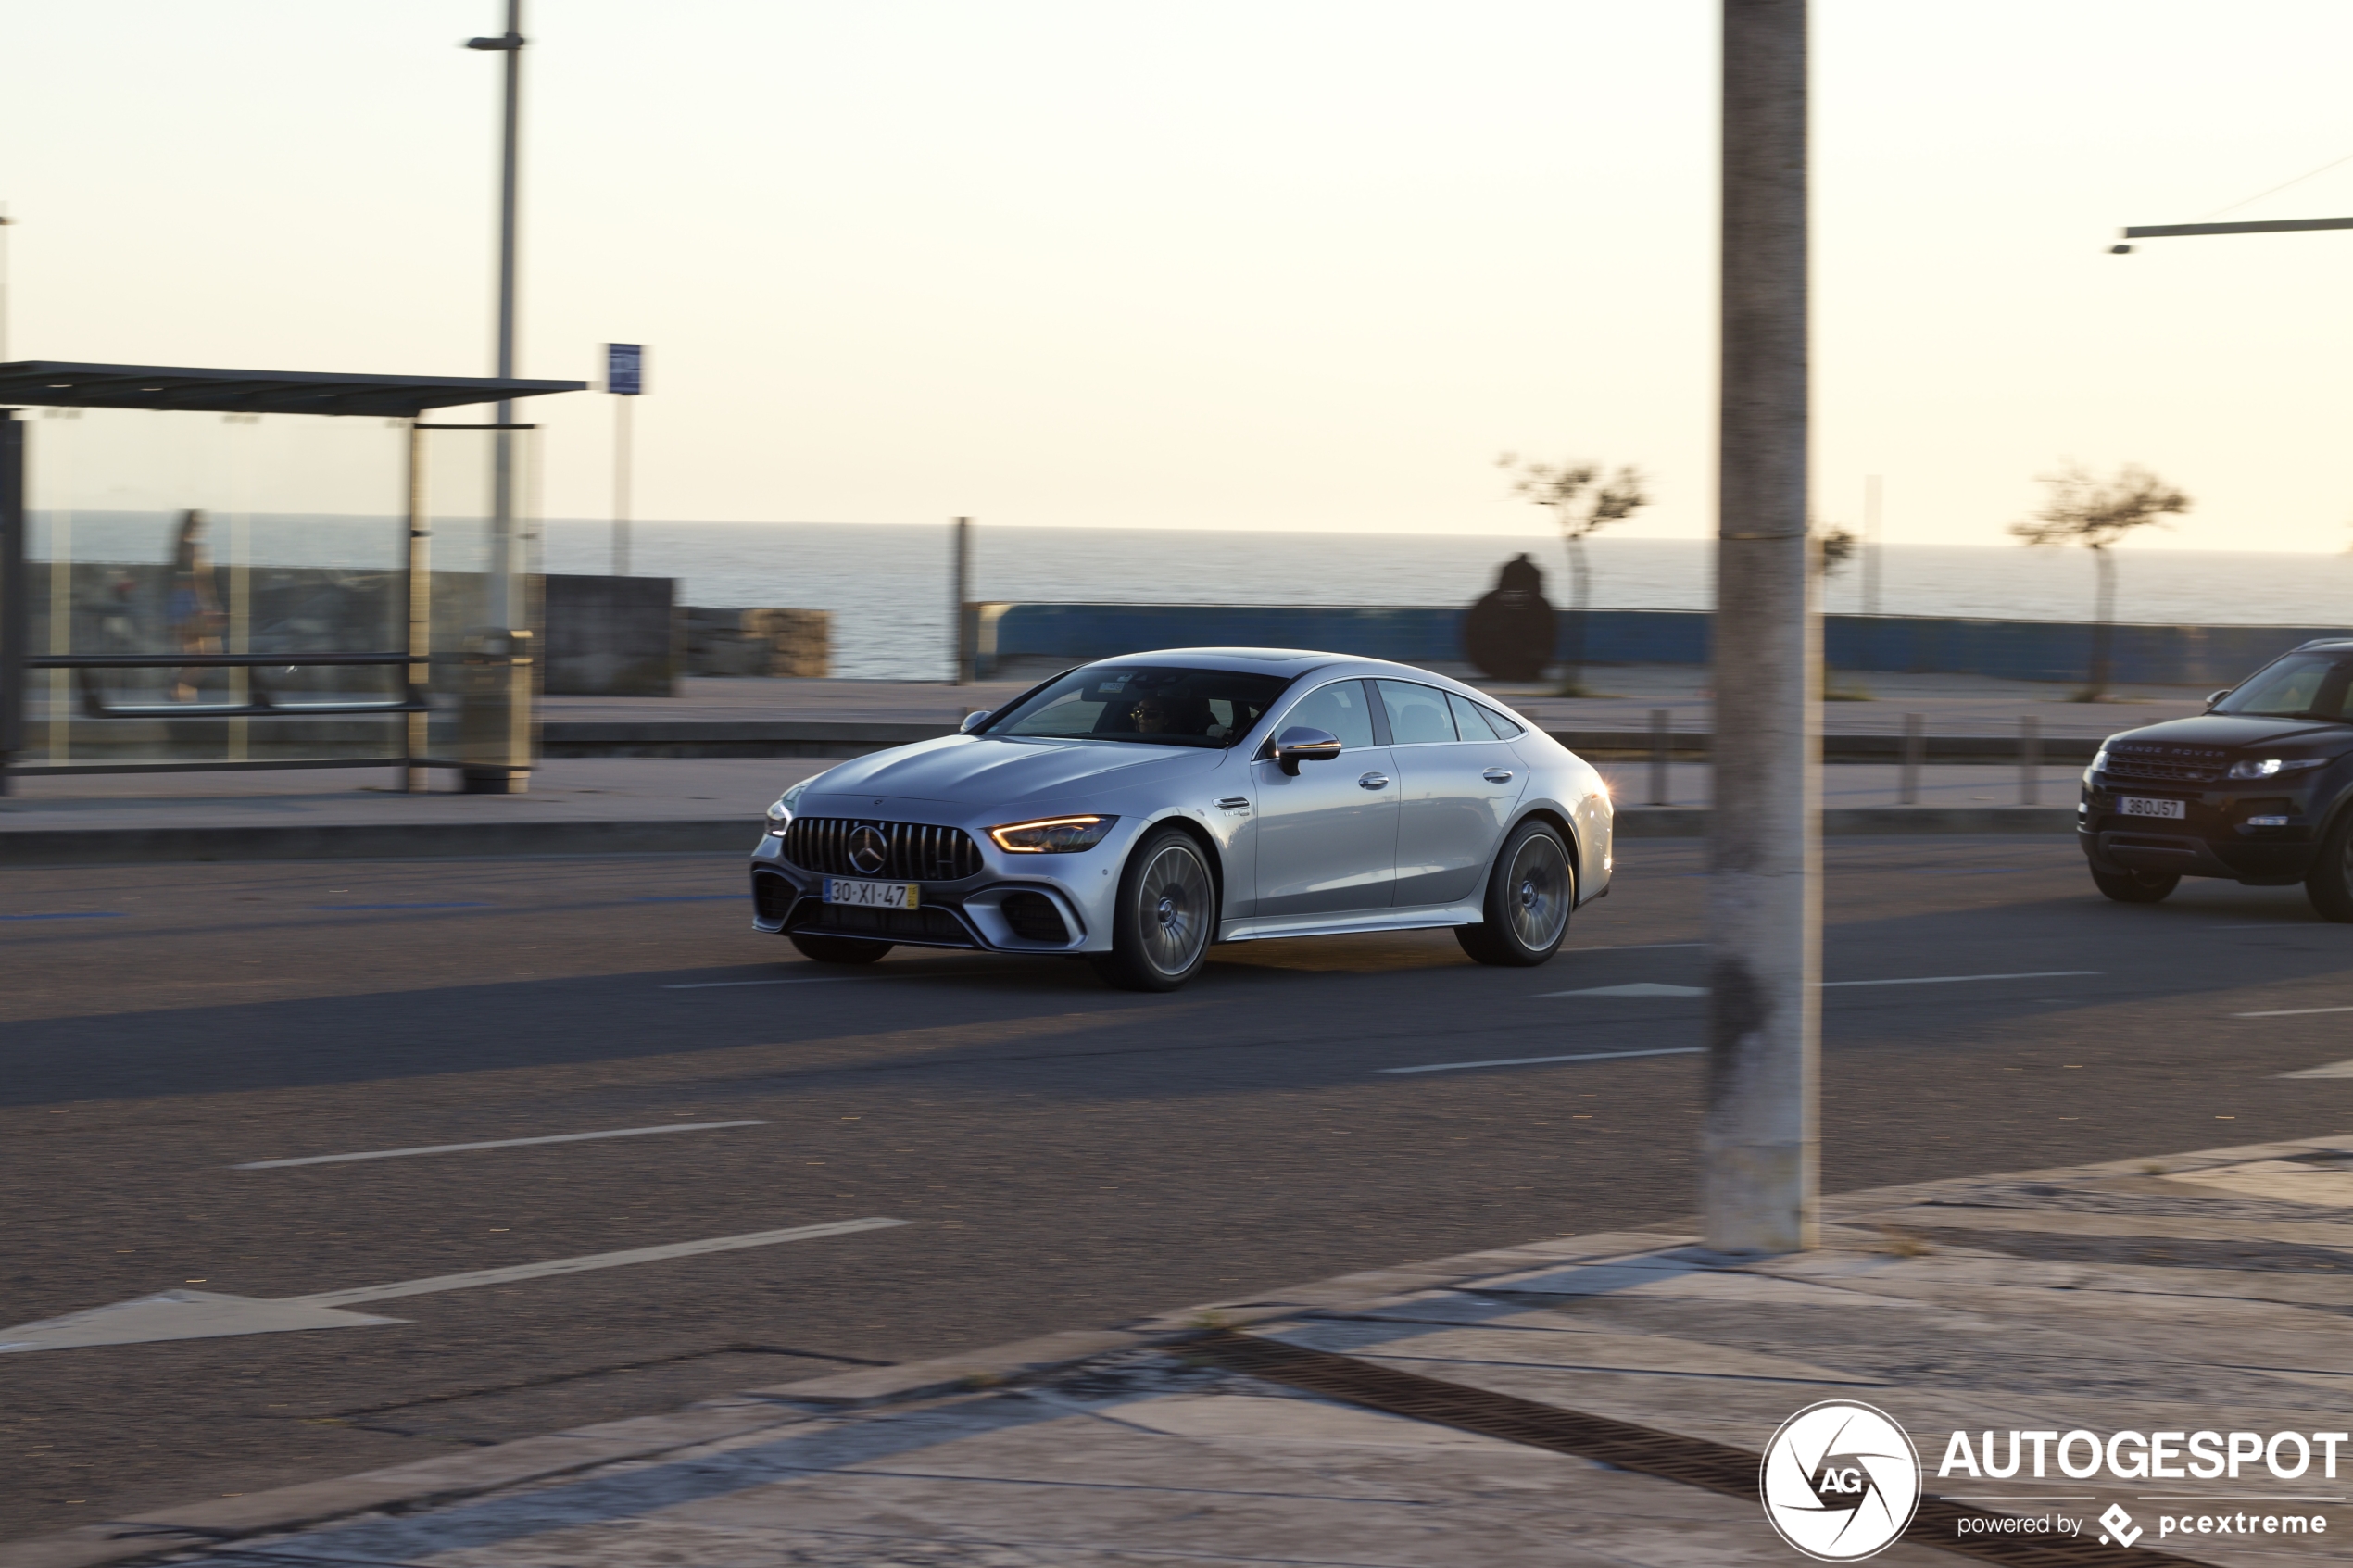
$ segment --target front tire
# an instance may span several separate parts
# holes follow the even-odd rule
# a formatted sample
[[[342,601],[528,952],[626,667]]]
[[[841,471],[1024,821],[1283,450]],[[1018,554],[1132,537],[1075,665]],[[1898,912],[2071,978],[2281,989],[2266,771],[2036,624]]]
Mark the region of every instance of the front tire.
[[[894,945],[887,942],[829,935],[792,934],[788,939],[803,956],[819,962],[850,965],[870,964],[882,959]]]
[[[1122,872],[1113,922],[1113,951],[1090,956],[1090,960],[1105,981],[1126,990],[1172,992],[1189,982],[1204,964],[1218,916],[1215,883],[1202,849],[1189,834],[1172,826],[1149,834],[1133,849]]]
[[[2317,912],[2330,922],[2353,924],[2353,809],[2341,813],[2323,839],[2321,851],[2305,881],[2308,898]]]
[[[1576,900],[1576,876],[1567,846],[1557,830],[1541,820],[1529,819],[1512,831],[1498,852],[1485,895],[1483,924],[1454,927],[1455,937],[1466,954],[1478,963],[1503,967],[1534,967],[1547,962],[1563,944]]]
[[[2177,874],[2148,871],[2130,871],[2115,873],[2104,872],[2095,867],[2090,872],[2095,885],[2108,899],[2130,904],[2155,904],[2162,901],[2176,888],[2181,879]]]

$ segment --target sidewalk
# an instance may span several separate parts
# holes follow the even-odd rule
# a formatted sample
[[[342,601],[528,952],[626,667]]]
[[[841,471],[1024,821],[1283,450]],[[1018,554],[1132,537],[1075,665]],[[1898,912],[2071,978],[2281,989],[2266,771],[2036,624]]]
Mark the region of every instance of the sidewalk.
[[[69,776],[17,780],[18,793],[0,798],[0,865],[110,863],[163,860],[749,852],[767,806],[786,785],[835,765],[824,758],[558,759],[544,762],[523,796],[470,796],[445,789],[416,797],[397,792],[392,769]],[[1918,805],[1899,805],[1898,770],[1868,763],[1825,769],[1826,831],[1832,833],[2069,833],[2079,768],[2042,769],[2036,807],[2022,807],[2017,767],[1932,765],[1921,769]],[[1597,763],[1619,803],[1620,837],[1703,834],[1711,774],[1705,764],[1673,763],[1667,809],[1647,809],[1651,775],[1645,763]]]
[[[1070,1334],[957,1359],[834,1375],[362,1476],[177,1509],[0,1549],[0,1568],[85,1568],[164,1556],[219,1568],[431,1562],[466,1568],[920,1564],[944,1568],[1117,1568],[1214,1562],[1351,1565],[1776,1564],[1800,1561],[1769,1529],[1755,1488],[1757,1457],[1784,1420],[1821,1399],[1858,1399],[1893,1416],[1920,1452],[1924,1502],[1908,1534],[1874,1561],[1923,1566],[1964,1555],[2010,1563],[2271,1565],[2353,1559],[2353,1475],[2279,1477],[2255,1460],[2233,1481],[1938,1477],[1952,1433],[2133,1434],[2343,1432],[2353,1347],[2353,1135],[1856,1193],[1826,1201],[1820,1250],[1745,1263],[1705,1253],[1680,1229],[1574,1237],[1317,1283],[1267,1299],[1210,1304],[1105,1333]],[[2007,1518],[2043,1523],[2045,1534],[2003,1534]],[[2121,1524],[2137,1549],[2101,1544]]]

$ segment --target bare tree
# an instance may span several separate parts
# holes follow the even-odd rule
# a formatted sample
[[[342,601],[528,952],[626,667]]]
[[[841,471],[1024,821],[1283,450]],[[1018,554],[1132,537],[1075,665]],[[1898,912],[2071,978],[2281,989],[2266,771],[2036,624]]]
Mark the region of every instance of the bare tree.
[[[2108,549],[2138,529],[2152,524],[2166,526],[2163,518],[2188,514],[2194,503],[2187,495],[2135,463],[2121,466],[2113,479],[2102,481],[2071,463],[2058,471],[2037,477],[2050,489],[2045,506],[2032,519],[2012,524],[2008,532],[2030,546],[2082,546],[2091,551],[2096,567],[2095,629],[2087,684],[2076,700],[2099,701],[2108,685],[2115,591],[2115,566]]]
[[[1621,466],[1613,476],[1604,477],[1603,466],[1596,463],[1546,464],[1522,461],[1515,453],[1499,456],[1498,466],[1516,472],[1513,493],[1553,511],[1569,562],[1572,583],[1569,646],[1559,693],[1566,696],[1583,695],[1582,674],[1591,579],[1583,542],[1604,527],[1629,518],[1650,502],[1643,477],[1632,465]]]

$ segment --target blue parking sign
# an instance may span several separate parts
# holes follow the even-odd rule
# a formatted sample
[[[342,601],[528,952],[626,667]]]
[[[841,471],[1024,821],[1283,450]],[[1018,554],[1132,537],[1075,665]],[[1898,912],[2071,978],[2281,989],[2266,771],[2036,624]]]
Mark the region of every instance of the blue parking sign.
[[[608,344],[607,390],[611,394],[623,395],[636,395],[643,394],[643,345],[635,344]]]

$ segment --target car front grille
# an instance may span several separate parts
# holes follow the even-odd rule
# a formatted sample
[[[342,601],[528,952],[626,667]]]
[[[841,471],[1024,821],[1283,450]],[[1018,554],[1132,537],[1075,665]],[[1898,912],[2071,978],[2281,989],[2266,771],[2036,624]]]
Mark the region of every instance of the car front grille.
[[[2221,749],[2159,746],[2108,746],[2105,773],[2111,778],[2144,780],[2154,782],[2198,784],[2220,781],[2224,775],[2226,753]]]
[[[782,846],[785,858],[798,867],[824,874],[924,882],[957,881],[978,874],[983,868],[979,848],[962,829],[925,824],[862,819],[797,818],[789,824]],[[853,863],[852,849],[873,842],[878,834],[883,853],[878,866]]]
[[[1016,935],[1026,940],[1061,945],[1071,940],[1067,924],[1050,898],[1037,892],[1023,891],[1008,894],[999,906],[1007,924]]]
[[[796,897],[795,888],[785,877],[769,872],[756,872],[750,877],[755,918],[761,922],[773,924],[782,922]]]
[[[915,909],[893,909],[829,905],[809,898],[795,909],[788,929],[942,947],[972,947],[976,945],[961,922],[946,910],[936,907],[921,907]]]

